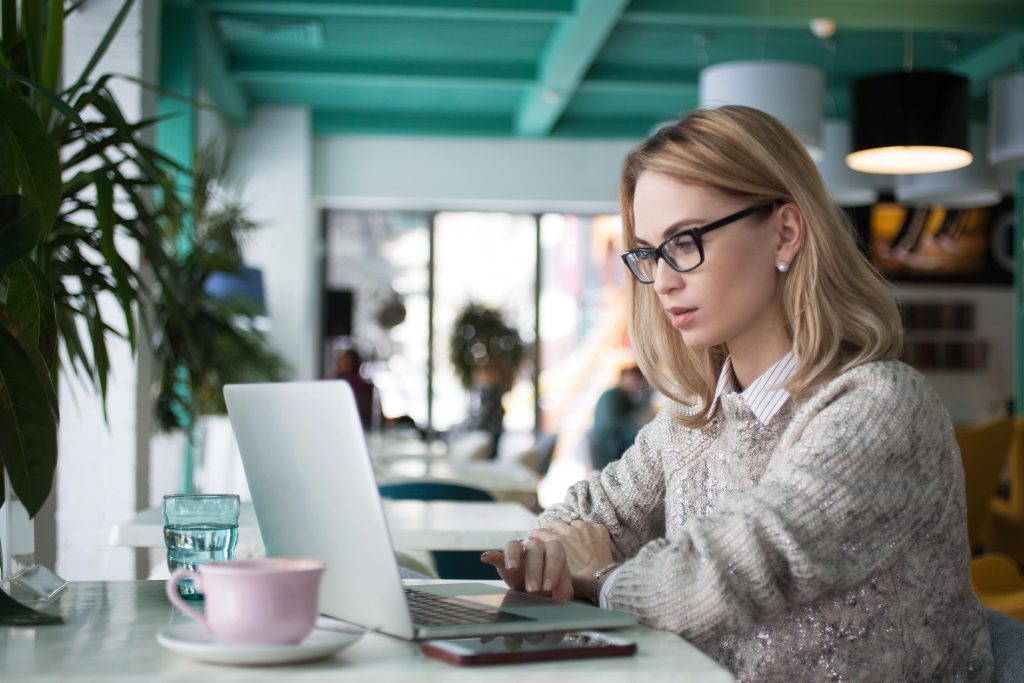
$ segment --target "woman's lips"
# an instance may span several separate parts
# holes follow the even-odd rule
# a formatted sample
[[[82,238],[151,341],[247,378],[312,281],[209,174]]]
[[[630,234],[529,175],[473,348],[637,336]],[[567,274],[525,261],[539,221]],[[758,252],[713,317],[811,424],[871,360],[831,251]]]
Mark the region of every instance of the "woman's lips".
[[[671,325],[675,328],[681,328],[690,322],[698,311],[696,308],[675,307],[666,309],[669,315]]]

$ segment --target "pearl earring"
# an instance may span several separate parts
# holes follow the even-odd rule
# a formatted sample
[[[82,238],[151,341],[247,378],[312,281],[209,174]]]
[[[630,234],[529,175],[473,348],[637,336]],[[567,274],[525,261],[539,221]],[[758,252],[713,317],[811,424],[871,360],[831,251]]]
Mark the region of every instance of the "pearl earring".
[[[776,269],[781,273],[786,273],[789,269],[789,263],[783,260],[779,260],[776,264]]]

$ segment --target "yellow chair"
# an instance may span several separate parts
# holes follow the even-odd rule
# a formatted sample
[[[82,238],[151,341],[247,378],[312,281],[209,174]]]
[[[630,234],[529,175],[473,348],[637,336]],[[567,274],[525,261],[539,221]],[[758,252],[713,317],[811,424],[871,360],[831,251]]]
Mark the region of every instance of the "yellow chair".
[[[984,548],[991,515],[990,504],[997,491],[1000,479],[1009,451],[1014,425],[1012,418],[997,418],[979,425],[955,428],[955,434],[961,453],[965,479],[968,537],[972,551]]]
[[[1024,416],[1018,416],[1014,422],[1014,431],[1009,456],[1009,499],[994,498],[991,502],[990,509],[991,516],[987,539],[992,550],[1009,555],[1020,565],[1024,565]]]
[[[970,567],[974,591],[983,605],[1024,622],[1024,576],[1015,562],[1007,556],[999,553],[986,553],[971,559]]]

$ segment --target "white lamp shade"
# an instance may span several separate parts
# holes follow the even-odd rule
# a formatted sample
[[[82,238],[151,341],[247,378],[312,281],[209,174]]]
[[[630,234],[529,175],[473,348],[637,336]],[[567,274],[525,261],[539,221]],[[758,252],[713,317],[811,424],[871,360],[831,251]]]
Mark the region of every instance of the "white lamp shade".
[[[1020,168],[1024,168],[1024,72],[1017,72],[994,78],[990,86],[988,151],[990,163],[994,165]]]
[[[843,120],[830,119],[825,121],[823,131],[825,157],[818,166],[830,195],[839,206],[848,207],[870,205],[877,201],[876,179],[871,175],[854,171],[848,167],[845,160],[851,149],[849,124]]]
[[[821,69],[806,64],[777,61],[738,61],[720,63],[704,68],[700,74],[700,106],[705,107],[717,107],[730,104],[750,106],[772,115],[789,127],[803,143],[811,157],[816,161],[824,160],[825,154],[821,139],[824,102],[825,75]]]
[[[970,165],[953,171],[898,176],[896,180],[895,195],[898,201],[913,206],[928,206],[938,204],[951,209],[981,208],[998,204],[1002,198],[997,176],[987,161],[986,148],[986,130],[984,126],[971,124],[969,146],[974,159]]]

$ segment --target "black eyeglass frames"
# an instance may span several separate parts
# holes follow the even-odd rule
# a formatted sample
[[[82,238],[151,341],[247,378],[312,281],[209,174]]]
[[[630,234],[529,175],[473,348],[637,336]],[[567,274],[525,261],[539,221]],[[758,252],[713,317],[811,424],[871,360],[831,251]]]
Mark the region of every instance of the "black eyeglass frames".
[[[768,202],[748,207],[701,227],[685,229],[669,237],[656,248],[640,248],[628,250],[620,255],[622,259],[631,273],[640,283],[649,284],[654,282],[658,260],[663,259],[673,269],[678,272],[692,271],[704,262],[704,253],[702,236],[711,231],[737,221],[750,215],[773,206],[776,202]]]

